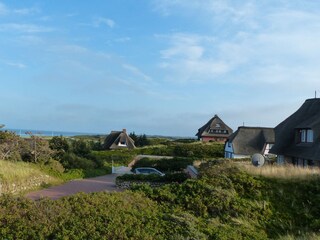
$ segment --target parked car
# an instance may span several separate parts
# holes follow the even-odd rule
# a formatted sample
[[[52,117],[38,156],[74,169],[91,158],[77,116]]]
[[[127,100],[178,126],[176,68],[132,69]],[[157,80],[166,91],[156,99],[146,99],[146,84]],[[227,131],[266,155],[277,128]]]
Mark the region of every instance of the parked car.
[[[166,175],[165,174],[158,170],[154,168],[146,167],[142,167],[138,168],[135,168],[133,171],[133,173],[138,174],[143,174],[145,175],[154,174],[162,176]]]

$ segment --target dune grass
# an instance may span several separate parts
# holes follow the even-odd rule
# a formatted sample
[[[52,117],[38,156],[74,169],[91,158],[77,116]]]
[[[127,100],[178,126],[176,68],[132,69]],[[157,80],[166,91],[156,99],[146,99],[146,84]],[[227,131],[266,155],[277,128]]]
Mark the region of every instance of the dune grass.
[[[1,160],[0,161],[0,181],[7,183],[11,183],[22,182],[26,180],[31,178],[47,176],[50,182],[54,183],[58,183],[62,181],[58,179],[49,175],[37,166],[31,163],[21,162],[12,162]]]
[[[279,237],[278,240],[320,240],[320,235],[315,233],[311,233],[309,234],[305,234],[301,236],[286,235],[286,236]]]
[[[35,167],[31,165],[33,164],[22,162],[12,162],[1,160],[0,161],[0,178],[4,181],[12,182],[17,180],[17,179],[21,180],[26,179],[32,176],[43,175],[43,174],[40,169],[39,169]]]
[[[292,165],[269,165],[261,167],[255,167],[250,164],[250,165],[245,164],[243,166],[248,173],[269,178],[288,179],[305,179],[313,177],[320,177],[320,169],[318,168],[305,167],[305,168],[301,167],[297,167]]]

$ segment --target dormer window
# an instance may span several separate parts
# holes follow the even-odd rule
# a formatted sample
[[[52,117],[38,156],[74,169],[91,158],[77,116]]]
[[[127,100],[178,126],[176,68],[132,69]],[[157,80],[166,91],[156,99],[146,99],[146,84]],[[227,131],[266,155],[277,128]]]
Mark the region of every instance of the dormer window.
[[[125,141],[120,141],[118,144],[118,146],[127,146]]]
[[[313,130],[311,129],[301,129],[298,131],[299,135],[299,142],[302,143],[312,143],[313,141]]]

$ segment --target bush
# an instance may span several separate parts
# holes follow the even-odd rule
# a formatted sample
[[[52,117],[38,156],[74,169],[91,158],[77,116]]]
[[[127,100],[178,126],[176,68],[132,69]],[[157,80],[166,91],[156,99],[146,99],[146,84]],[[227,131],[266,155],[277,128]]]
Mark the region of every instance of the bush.
[[[94,194],[80,194],[54,201],[45,199],[35,202],[22,198],[16,198],[8,196],[4,196],[0,198],[0,239],[91,239],[155,239],[160,237],[164,239],[170,239],[170,232],[165,229],[166,222],[163,218],[161,208],[154,202],[145,198],[141,194],[123,193],[114,194],[104,193],[98,193]]]
[[[112,161],[114,164],[115,165],[127,165],[133,160],[136,155],[133,151],[127,150],[110,150],[108,151],[92,151],[89,155],[88,157],[104,163],[108,163],[111,165]]]
[[[165,176],[161,176],[154,174],[147,175],[141,174],[126,174],[117,177],[117,181],[137,181],[156,182],[165,182],[170,183],[175,182],[179,183],[183,182],[188,179],[188,175],[185,173],[174,173],[170,174],[166,174]]]
[[[93,161],[83,157],[80,157],[76,155],[73,153],[68,153],[63,156],[62,160],[61,160],[64,167],[68,169],[78,169],[76,168],[85,169],[92,169],[96,167],[96,165]]]
[[[133,169],[140,167],[152,167],[164,172],[168,172],[183,171],[188,165],[192,165],[193,163],[193,159],[183,158],[168,158],[156,159],[146,158],[142,158],[133,165]]]
[[[200,143],[196,144],[179,144],[174,147],[174,156],[187,157],[195,157],[206,158],[211,157],[215,158],[224,157],[224,145],[220,143],[213,143],[209,144]]]

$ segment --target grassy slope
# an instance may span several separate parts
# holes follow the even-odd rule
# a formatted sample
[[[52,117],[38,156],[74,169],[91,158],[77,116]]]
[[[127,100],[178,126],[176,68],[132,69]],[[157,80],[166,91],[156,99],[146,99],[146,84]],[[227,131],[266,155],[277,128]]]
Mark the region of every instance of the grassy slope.
[[[28,239],[36,236],[61,239],[72,234],[71,239],[83,239],[89,236],[93,239],[111,238],[118,239],[136,238],[145,239],[205,239],[209,237],[213,239],[279,239],[283,240],[300,239],[319,239],[320,221],[319,215],[320,209],[320,194],[319,175],[308,175],[308,171],[299,169],[300,173],[290,177],[280,177],[282,172],[287,172],[287,168],[278,168],[275,175],[265,174],[269,171],[266,167],[258,173],[253,173],[248,170],[249,174],[238,168],[239,164],[203,165],[202,171],[203,177],[197,180],[189,180],[182,184],[175,184],[156,189],[152,189],[145,186],[136,189],[137,193],[130,192],[109,194],[105,193],[75,195],[71,197],[55,201],[42,201],[35,203],[22,199],[7,197],[0,198],[0,238],[4,236],[8,239]]]
[[[289,165],[287,166],[266,166],[262,168],[257,168],[250,166],[246,166],[245,168],[248,173],[258,177],[264,182],[266,187],[263,191],[263,198],[270,204],[273,214],[267,224],[267,232],[274,237],[278,236],[281,239],[320,239],[319,231],[320,225],[319,212],[320,214],[320,208],[319,204],[320,200],[320,169],[316,168],[299,168]]]
[[[17,184],[22,184],[28,180],[32,178],[34,179],[37,178],[45,178],[47,182],[47,184],[57,184],[63,181],[60,180],[52,176],[48,175],[48,173],[40,169],[37,165],[29,163],[23,162],[12,162],[0,160],[0,181],[1,181],[3,185],[12,184],[12,183]],[[25,186],[28,188],[30,187]]]

